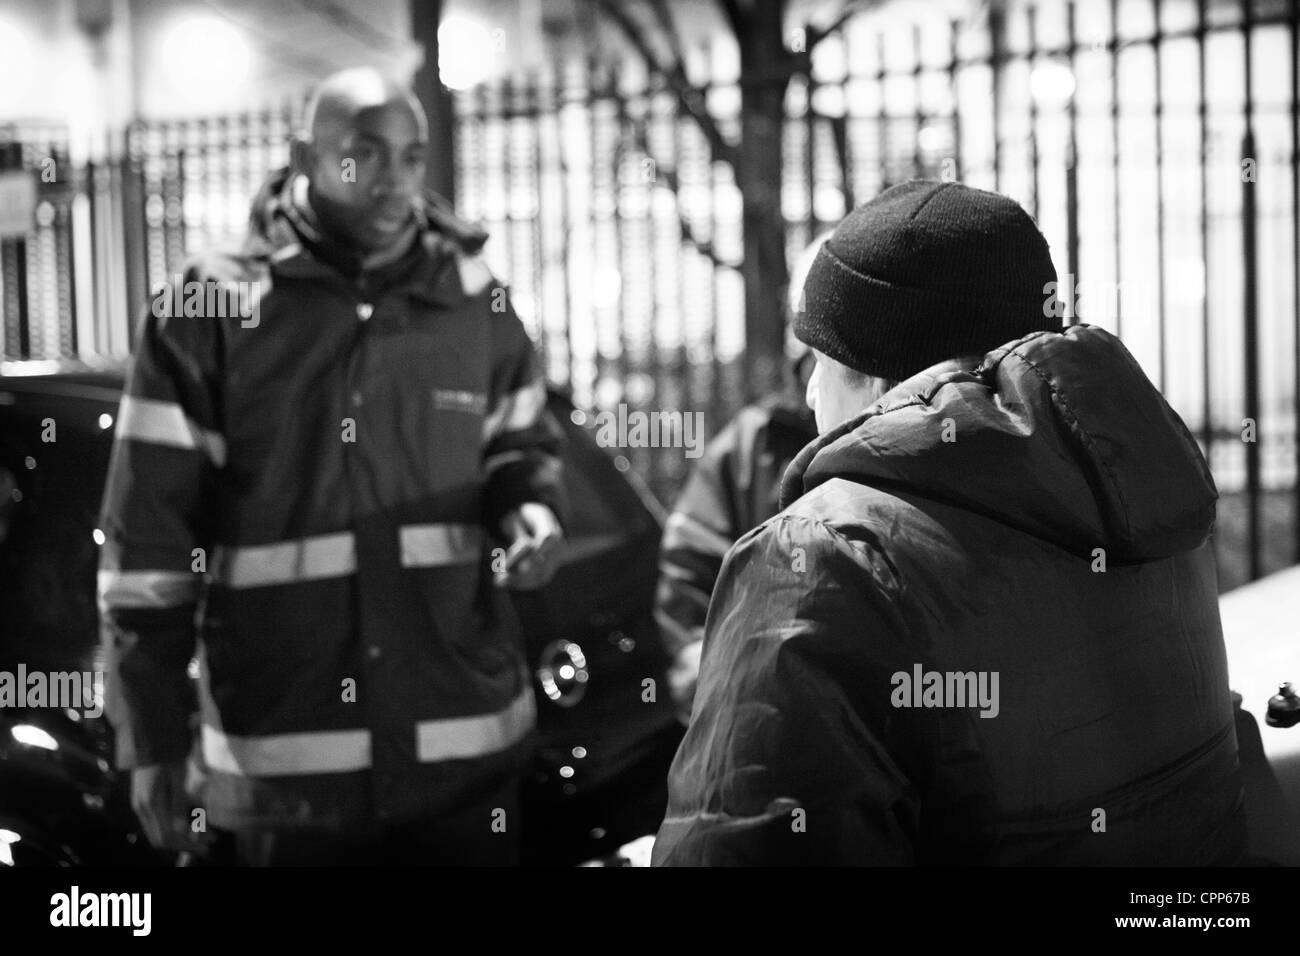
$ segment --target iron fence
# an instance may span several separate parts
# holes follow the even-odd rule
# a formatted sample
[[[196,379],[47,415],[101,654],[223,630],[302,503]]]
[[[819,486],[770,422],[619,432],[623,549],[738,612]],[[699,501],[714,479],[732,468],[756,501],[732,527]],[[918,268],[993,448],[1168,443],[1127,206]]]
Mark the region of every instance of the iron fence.
[[[947,21],[923,5],[890,4],[855,16],[814,50],[810,67],[787,83],[780,193],[790,257],[852,207],[890,185],[915,176],[953,179],[1012,195],[1033,214],[1050,242],[1070,315],[1117,332],[1199,437],[1223,494],[1217,543],[1225,588],[1300,559],[1300,269],[1300,0],[1010,0],[982,6],[968,21]],[[701,412],[711,434],[744,402],[743,200],[732,169],[712,155],[706,138],[664,79],[599,59],[576,59],[457,96],[456,199],[461,212],[488,225],[487,254],[536,340],[549,376],[591,414],[618,409]],[[240,232],[251,196],[267,169],[282,162],[295,109],[285,106],[235,117],[133,125],[102,161],[79,163],[42,191],[35,229],[24,238],[0,240],[4,358],[127,353],[131,315],[188,251]],[[0,129],[0,159],[32,170],[69,164],[67,136],[57,129]],[[680,449],[616,448],[664,499],[671,497],[691,463]],[[697,95],[725,138],[734,142],[740,132],[740,78],[715,73]]]

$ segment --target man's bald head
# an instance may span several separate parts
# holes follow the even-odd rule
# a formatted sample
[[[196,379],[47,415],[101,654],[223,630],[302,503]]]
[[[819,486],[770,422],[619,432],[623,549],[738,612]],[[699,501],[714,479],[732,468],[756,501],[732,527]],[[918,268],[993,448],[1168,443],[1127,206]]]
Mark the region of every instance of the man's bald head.
[[[367,251],[383,249],[400,236],[409,224],[424,185],[428,145],[427,122],[421,105],[406,87],[375,69],[359,68],[336,73],[322,82],[310,97],[301,128],[291,144],[291,160],[294,170],[309,180],[309,202],[324,227],[332,234]]]
[[[309,100],[302,120],[300,136],[315,139],[336,133],[354,122],[358,114],[364,111],[385,108],[407,108],[416,120],[423,138],[427,137],[427,123],[423,108],[410,89],[389,76],[373,68],[362,67],[340,71],[327,78],[316,87]]]

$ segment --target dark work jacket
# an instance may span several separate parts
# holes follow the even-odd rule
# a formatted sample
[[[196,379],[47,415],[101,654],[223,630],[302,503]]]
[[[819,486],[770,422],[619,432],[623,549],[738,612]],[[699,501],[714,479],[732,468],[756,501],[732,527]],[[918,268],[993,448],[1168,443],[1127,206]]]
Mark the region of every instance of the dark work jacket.
[[[692,722],[670,771],[670,803],[653,852],[656,864],[1233,864],[1246,852],[1241,785],[1211,547],[1217,491],[1197,444],[1116,337],[1083,325],[1063,333],[1038,333],[991,352],[976,371],[923,372],[804,449],[785,475],[782,512],[740,540],[726,558],[710,610]],[[996,671],[998,693],[977,704],[974,683],[982,674],[989,691]]]
[[[665,647],[673,655],[686,645],[702,639],[709,601],[726,553],[738,538],[778,512],[781,477],[796,454],[817,435],[811,410],[781,397],[743,408],[704,449],[666,523],[659,556],[660,577],[656,594],[655,615]]]
[[[186,283],[248,282],[256,313],[146,315],[118,418],[102,518],[105,540],[98,579],[108,665],[106,696],[123,769],[182,758],[191,747],[193,698],[186,666],[199,646],[199,751],[208,775],[203,801],[211,824],[234,828],[307,825],[340,829],[460,810],[501,789],[528,765],[536,713],[517,622],[505,593],[492,584],[492,544],[502,514],[525,501],[543,502],[561,514],[557,426],[546,416],[544,385],[528,335],[478,253],[486,237],[435,201],[421,211],[409,251],[373,271],[313,233],[281,172],[255,202],[250,239],[237,253],[200,256],[185,271]],[[483,808],[485,839],[494,821]]]

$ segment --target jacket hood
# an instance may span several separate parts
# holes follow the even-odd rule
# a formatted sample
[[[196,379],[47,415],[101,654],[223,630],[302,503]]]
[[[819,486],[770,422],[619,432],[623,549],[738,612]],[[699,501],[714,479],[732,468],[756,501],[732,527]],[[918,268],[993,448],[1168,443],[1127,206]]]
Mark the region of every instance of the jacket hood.
[[[298,177],[287,167],[281,167],[270,174],[260,187],[251,204],[248,239],[246,251],[272,254],[297,242],[303,234],[318,244],[330,244],[330,238],[319,234],[319,227],[303,215],[293,200],[294,180]],[[433,191],[426,190],[417,202],[417,225],[427,234],[431,232],[450,240],[467,253],[478,253],[486,242],[488,235],[483,229],[458,217],[447,200]]]
[[[1099,328],[1080,325],[1061,333],[1037,332],[988,353],[975,371],[947,371],[939,365],[902,383],[868,409],[809,444],[791,464],[782,483],[782,508],[829,479],[838,478],[952,504],[1007,524],[1085,557],[1100,546],[1111,563],[1135,563],[1158,559],[1199,547],[1211,533],[1218,494],[1204,457],[1185,426],[1118,338]]]

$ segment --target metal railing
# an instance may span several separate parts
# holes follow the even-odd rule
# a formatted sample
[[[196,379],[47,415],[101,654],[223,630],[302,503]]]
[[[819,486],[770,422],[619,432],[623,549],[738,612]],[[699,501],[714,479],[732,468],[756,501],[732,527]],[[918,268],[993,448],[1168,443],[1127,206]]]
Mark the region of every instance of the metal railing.
[[[908,177],[950,178],[1011,195],[1027,207],[1047,236],[1072,314],[1062,320],[1098,324],[1118,333],[1202,442],[1223,495],[1217,539],[1225,588],[1300,560],[1300,284],[1296,260],[1300,242],[1300,0],[1015,0],[980,6],[966,22],[939,18],[924,5],[887,4],[854,17],[813,51],[812,68],[787,83],[781,199],[790,258],[857,203]],[[487,254],[536,340],[550,379],[571,389],[580,408],[703,412],[708,433],[716,432],[744,400],[743,205],[733,169],[713,157],[706,138],[661,77],[636,78],[602,60],[575,60],[457,95],[457,207],[491,231]],[[292,106],[233,117],[134,125],[105,161],[84,164],[42,188],[36,228],[24,238],[0,240],[4,358],[127,352],[131,314],[189,251],[240,232],[251,197],[266,170],[285,161]],[[58,129],[0,128],[0,159],[37,172],[49,157],[63,170],[69,145]],[[680,449],[618,449],[663,498],[670,498],[691,464]],[[739,134],[740,87],[734,78],[699,85],[699,100],[732,142]]]

